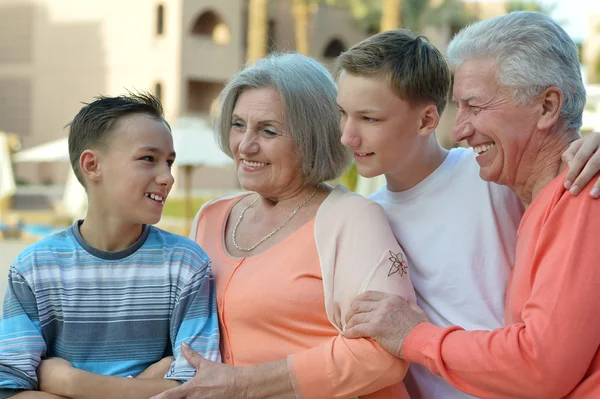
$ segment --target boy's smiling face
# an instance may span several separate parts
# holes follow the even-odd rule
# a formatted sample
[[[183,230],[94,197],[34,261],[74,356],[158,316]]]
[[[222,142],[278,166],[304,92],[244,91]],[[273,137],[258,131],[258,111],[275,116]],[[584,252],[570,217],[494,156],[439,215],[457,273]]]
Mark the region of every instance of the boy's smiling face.
[[[410,170],[410,166],[419,155],[419,147],[417,143],[421,122],[421,107],[415,107],[395,94],[384,79],[378,77],[360,76],[342,72],[338,80],[338,104],[342,113],[340,125],[342,133],[342,143],[354,153],[358,173],[364,177],[373,177],[383,174]]]
[[[155,224],[160,220],[165,201],[174,183],[171,167],[175,159],[175,154],[172,135],[166,124],[162,121],[143,114],[135,114],[121,119],[116,125],[114,133],[109,138],[105,149],[100,151],[97,183],[94,188],[95,201],[97,205],[106,207],[105,213],[119,217],[122,221],[134,224]]]

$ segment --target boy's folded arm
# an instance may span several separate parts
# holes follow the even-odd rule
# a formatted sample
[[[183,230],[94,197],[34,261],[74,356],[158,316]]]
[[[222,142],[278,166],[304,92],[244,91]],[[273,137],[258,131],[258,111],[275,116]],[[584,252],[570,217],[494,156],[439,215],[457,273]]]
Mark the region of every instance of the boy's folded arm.
[[[63,396],[59,396],[52,394],[44,392],[36,391],[21,391],[15,395],[9,396],[2,396],[2,392],[0,392],[0,398],[2,399],[6,398],[17,399],[70,399]]]
[[[36,372],[41,359],[46,354],[46,344],[42,334],[36,298],[28,282],[18,271],[17,267],[13,265],[9,270],[7,287],[0,319],[0,398],[9,397],[15,397],[15,392],[20,392],[18,397],[23,397],[24,391],[35,390],[39,387]]]
[[[63,390],[60,392],[52,392],[73,399],[104,399],[108,398],[119,399],[146,399],[159,394],[166,390],[179,386],[180,382],[159,378],[145,378],[141,379],[106,376],[93,373],[73,368],[69,373],[68,382],[57,388]]]

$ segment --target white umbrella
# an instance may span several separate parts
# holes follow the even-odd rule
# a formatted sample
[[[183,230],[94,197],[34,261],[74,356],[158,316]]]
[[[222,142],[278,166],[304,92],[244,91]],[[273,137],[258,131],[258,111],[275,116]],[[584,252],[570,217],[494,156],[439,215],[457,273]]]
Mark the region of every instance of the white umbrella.
[[[191,179],[193,169],[198,166],[222,167],[234,164],[232,159],[223,153],[215,140],[215,132],[200,118],[185,117],[178,119],[172,130],[176,158],[175,165],[183,167],[184,175],[185,201],[185,210],[186,228],[189,229],[192,215],[191,202]]]
[[[68,145],[67,137],[49,142],[23,150],[13,155],[13,162],[69,162]]]
[[[68,144],[68,140],[66,137],[23,150],[13,155],[13,162],[30,162],[34,163],[43,162],[69,162]],[[74,220],[85,216],[87,205],[87,195],[84,188],[76,178],[71,168],[69,168],[69,172],[63,196],[60,202],[61,211]]]
[[[181,166],[196,166],[223,167],[233,164],[233,160],[223,153],[215,140],[215,132],[200,118],[185,117],[178,120],[172,129],[175,150],[176,152],[176,165]]]
[[[0,133],[0,201],[10,197],[16,193],[16,186],[9,151],[9,147],[8,138],[5,133]]]

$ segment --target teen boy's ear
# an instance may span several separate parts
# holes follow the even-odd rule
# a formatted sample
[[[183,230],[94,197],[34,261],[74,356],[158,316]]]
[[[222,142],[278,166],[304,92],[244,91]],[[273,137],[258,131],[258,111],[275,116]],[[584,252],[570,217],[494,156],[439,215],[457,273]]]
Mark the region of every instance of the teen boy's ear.
[[[100,166],[99,161],[99,156],[98,152],[93,150],[88,149],[83,151],[80,157],[80,167],[83,176],[87,179],[94,181],[99,181],[101,176]]]
[[[421,136],[427,136],[433,132],[434,132],[438,125],[439,124],[440,116],[437,110],[437,106],[433,104],[430,104],[425,106],[420,109],[421,121],[418,134]]]

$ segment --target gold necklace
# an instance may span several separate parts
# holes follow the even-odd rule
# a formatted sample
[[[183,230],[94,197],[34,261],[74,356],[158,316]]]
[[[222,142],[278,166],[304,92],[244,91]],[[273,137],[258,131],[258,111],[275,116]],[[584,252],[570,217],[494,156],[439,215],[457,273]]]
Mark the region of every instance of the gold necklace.
[[[246,210],[256,203],[261,196],[259,194],[252,202],[252,203],[245,207],[242,212],[238,219],[236,224],[233,229],[232,236],[232,242],[235,247],[240,251],[249,252],[255,249],[259,245],[282,229],[297,213],[299,210],[301,208],[314,197],[319,186],[317,185],[311,195],[293,211],[289,217],[277,228],[263,238],[250,248],[244,248],[238,245],[235,238],[237,229],[243,217]]]

